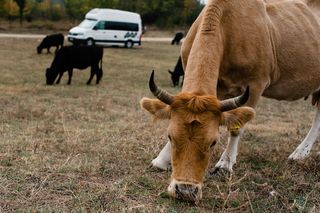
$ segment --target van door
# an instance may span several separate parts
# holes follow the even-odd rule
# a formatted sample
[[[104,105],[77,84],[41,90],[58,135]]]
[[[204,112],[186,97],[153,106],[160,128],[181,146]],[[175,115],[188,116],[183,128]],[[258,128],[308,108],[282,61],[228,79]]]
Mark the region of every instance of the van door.
[[[93,31],[94,36],[94,40],[97,42],[107,42],[113,39],[111,38],[110,34],[106,28],[106,21],[100,21],[93,27],[94,33]]]
[[[120,43],[118,44],[124,43],[124,33],[125,33],[121,28],[120,24],[122,23],[120,22],[110,21],[106,21],[106,28],[111,37],[113,42],[116,43]]]
[[[113,39],[115,42],[124,43],[128,40],[135,40],[138,34],[138,24],[134,23],[123,22],[117,21],[107,21],[106,24],[106,28],[109,32],[113,38]]]

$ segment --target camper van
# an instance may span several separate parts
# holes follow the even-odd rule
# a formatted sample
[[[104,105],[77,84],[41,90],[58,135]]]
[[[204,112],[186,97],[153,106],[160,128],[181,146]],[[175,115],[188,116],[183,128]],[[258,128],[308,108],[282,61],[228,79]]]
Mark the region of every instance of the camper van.
[[[69,31],[68,38],[69,41],[75,44],[83,43],[89,46],[96,45],[94,44],[103,45],[109,45],[124,46],[131,49],[135,45],[141,45],[142,29],[142,24],[140,15],[136,13],[125,11],[113,9],[104,9],[96,8],[89,11],[86,15],[84,20],[77,26],[73,28]]]

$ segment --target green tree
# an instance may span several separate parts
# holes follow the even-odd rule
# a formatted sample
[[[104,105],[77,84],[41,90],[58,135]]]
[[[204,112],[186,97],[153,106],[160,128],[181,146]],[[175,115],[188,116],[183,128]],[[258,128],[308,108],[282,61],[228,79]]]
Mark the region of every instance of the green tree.
[[[199,1],[195,0],[184,0],[183,11],[182,18],[183,16],[184,22],[183,24],[188,24],[186,25],[193,23],[193,22],[201,11],[203,7],[203,6]]]
[[[5,2],[5,0],[0,0],[0,16],[4,16],[5,12],[4,6]]]
[[[65,0],[65,7],[67,15],[73,20],[80,19],[82,19],[84,15],[87,12],[83,11],[83,7],[85,6],[86,0]]]
[[[23,20],[23,16],[24,10],[26,6],[26,0],[14,0],[18,6],[19,8],[19,15],[20,25],[22,25]]]
[[[109,8],[120,9],[139,13],[141,15],[143,23],[149,25],[156,25],[160,27],[190,26],[202,9],[204,5],[198,0],[73,0],[55,1],[54,5],[52,0],[0,0],[0,16],[5,17],[14,18],[19,16],[21,25],[24,17],[29,17],[29,20],[37,18],[56,20],[67,17],[73,21],[83,19],[85,14],[90,10],[94,8]]]
[[[91,5],[91,8],[115,8],[118,3],[118,0],[92,0],[90,1]]]
[[[12,0],[5,0],[2,5],[3,9],[3,16],[9,19],[10,22],[14,16],[15,17],[18,16],[19,10],[18,5]]]

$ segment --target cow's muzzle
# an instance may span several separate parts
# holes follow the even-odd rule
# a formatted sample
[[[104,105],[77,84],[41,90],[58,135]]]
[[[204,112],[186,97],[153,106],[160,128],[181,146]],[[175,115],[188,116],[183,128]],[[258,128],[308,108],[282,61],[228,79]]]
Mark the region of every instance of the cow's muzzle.
[[[171,196],[177,199],[185,200],[194,202],[198,202],[202,197],[202,193],[201,184],[195,184],[191,183],[181,182],[174,180],[172,180],[168,188],[168,192],[170,195]]]

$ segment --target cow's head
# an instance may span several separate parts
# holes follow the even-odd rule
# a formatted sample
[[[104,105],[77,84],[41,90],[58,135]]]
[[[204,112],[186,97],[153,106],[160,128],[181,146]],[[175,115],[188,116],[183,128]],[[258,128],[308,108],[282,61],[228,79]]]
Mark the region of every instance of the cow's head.
[[[47,85],[51,85],[53,84],[55,80],[58,75],[57,71],[56,73],[55,70],[51,68],[47,68],[46,71],[46,83]]]
[[[174,87],[178,86],[179,84],[180,75],[176,72],[169,70],[168,69],[168,73],[171,75],[171,79]]]
[[[219,126],[226,125],[235,135],[243,125],[254,117],[255,111],[249,107],[239,107],[245,104],[249,96],[249,89],[241,96],[223,101],[219,101],[216,97],[208,95],[201,96],[192,94],[183,93],[173,96],[155,85],[153,78],[154,73],[152,73],[149,83],[150,90],[158,99],[143,98],[141,101],[141,106],[157,118],[162,119],[169,119],[168,136],[171,142],[171,153],[172,171],[171,182],[168,188],[169,194],[176,198],[196,201],[202,198],[202,185],[206,170],[208,166],[214,145],[219,137]]]
[[[42,50],[41,46],[39,46],[41,45],[37,46],[37,53],[40,54],[41,54]]]

